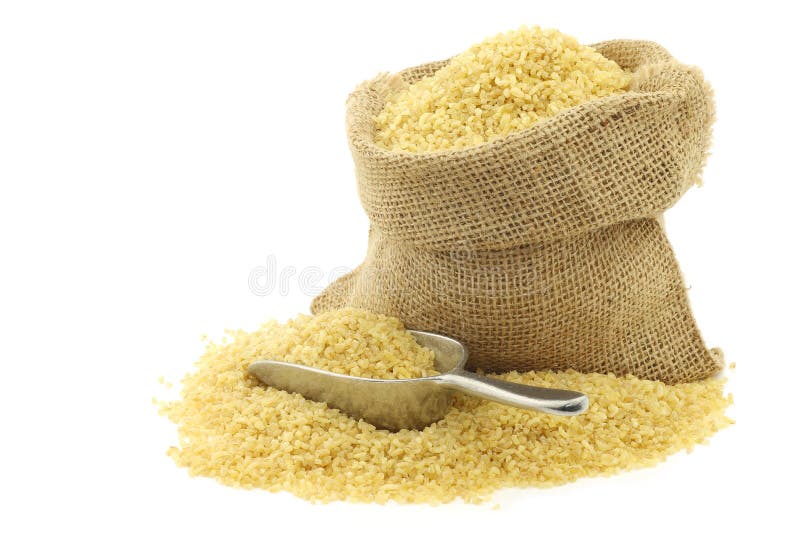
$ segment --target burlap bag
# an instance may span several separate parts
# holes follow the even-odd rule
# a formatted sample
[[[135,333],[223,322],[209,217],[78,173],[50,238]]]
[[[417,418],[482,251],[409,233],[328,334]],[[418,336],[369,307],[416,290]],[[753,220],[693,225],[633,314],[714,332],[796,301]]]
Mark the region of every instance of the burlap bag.
[[[358,268],[334,282],[311,305],[314,313],[350,305],[400,317],[409,328],[438,332],[464,341],[470,353],[469,365],[489,371],[572,368],[584,372],[614,372],[673,383],[705,378],[722,369],[722,353],[705,347],[689,307],[684,281],[661,223],[661,214],[698,180],[707,153],[714,114],[712,96],[699,71],[676,62],[665,49],[653,42],[616,40],[593,46],[633,74],[631,91],[582,104],[506,138],[468,149],[418,154],[389,152],[374,145],[374,118],[391,92],[446,65],[444,61],[407,69],[395,77],[382,75],[358,88],[347,100],[347,131],[355,165],[360,199],[371,222],[367,257]]]

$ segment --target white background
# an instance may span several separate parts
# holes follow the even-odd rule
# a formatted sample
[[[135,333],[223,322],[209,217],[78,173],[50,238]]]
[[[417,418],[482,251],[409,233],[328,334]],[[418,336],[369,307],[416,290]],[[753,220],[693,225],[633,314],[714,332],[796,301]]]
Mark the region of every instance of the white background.
[[[139,0],[135,2],[0,2],[0,312],[1,352],[0,532],[77,531],[215,532],[337,530],[555,531],[616,532],[693,532],[702,527],[778,527],[779,532],[796,529],[798,332],[797,242],[798,142],[796,20],[778,3],[708,5],[701,2],[380,2],[344,4]],[[201,334],[221,335],[223,328],[252,328],[271,316],[284,319],[307,310],[315,287],[301,287],[295,275],[286,288],[259,297],[247,286],[250,271],[273,260],[278,271],[356,267],[366,250],[367,220],[360,207],[343,126],[344,100],[355,84],[376,74],[450,56],[487,36],[525,23],[556,27],[588,43],[615,37],[657,40],[682,61],[701,66],[717,91],[718,119],[704,187],[691,190],[667,215],[667,228],[688,282],[695,315],[709,345],[722,347],[737,366],[731,377],[736,423],[690,455],[678,454],[656,468],[544,490],[506,490],[495,497],[501,508],[456,504],[444,506],[312,505],[288,495],[230,489],[207,479],[191,479],[163,454],[175,438],[173,426],[155,414],[150,398],[164,393],[156,378],[180,379],[202,351]]]

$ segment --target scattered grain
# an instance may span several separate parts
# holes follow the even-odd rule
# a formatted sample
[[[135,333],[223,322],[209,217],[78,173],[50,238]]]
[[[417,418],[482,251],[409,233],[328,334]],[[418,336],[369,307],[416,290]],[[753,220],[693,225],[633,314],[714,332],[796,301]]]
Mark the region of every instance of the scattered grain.
[[[348,500],[443,503],[460,497],[469,502],[479,502],[501,487],[552,486],[585,477],[612,474],[622,470],[654,465],[677,451],[688,450],[731,422],[724,413],[731,400],[723,394],[723,381],[715,380],[670,386],[657,382],[609,375],[562,372],[507,373],[498,377],[516,382],[585,391],[592,401],[585,415],[561,418],[458,395],[447,417],[423,430],[391,433],[294,394],[263,386],[245,371],[254,359],[280,356],[320,367],[378,374],[382,377],[423,374],[431,368],[427,356],[409,343],[400,321],[350,309],[312,318],[303,316],[284,325],[271,321],[253,333],[235,332],[228,344],[210,344],[191,375],[184,379],[180,400],[160,404],[160,410],[178,425],[179,444],[167,453],[191,474],[212,477],[227,485],[276,491],[285,490],[312,501]],[[373,348],[393,361],[414,353],[415,365],[390,364],[390,368],[374,367]],[[357,343],[345,343],[353,335]]]

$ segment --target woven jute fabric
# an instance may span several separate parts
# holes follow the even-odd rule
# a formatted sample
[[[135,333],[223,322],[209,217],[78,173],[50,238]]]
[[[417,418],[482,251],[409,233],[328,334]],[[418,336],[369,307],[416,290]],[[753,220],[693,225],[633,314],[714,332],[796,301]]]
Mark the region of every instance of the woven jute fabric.
[[[592,46],[633,74],[630,91],[581,104],[505,138],[467,149],[419,153],[392,152],[374,145],[374,120],[390,94],[444,66],[446,62],[431,63],[368,81],[348,97],[347,132],[354,160],[360,198],[371,224],[367,257],[358,268],[334,282],[312,302],[313,313],[346,306],[360,307],[401,318],[408,328],[442,333],[465,342],[470,355],[469,367],[492,371],[571,368],[584,372],[614,372],[673,383],[706,378],[722,369],[722,353],[705,347],[691,312],[682,275],[661,223],[661,215],[698,181],[708,150],[714,113],[713,98],[699,70],[680,64],[661,46],[647,41],[614,40]]]

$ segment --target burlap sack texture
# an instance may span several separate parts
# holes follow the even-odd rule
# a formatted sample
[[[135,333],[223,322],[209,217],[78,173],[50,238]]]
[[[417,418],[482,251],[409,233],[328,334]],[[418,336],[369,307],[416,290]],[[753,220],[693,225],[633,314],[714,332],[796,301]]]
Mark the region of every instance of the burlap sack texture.
[[[402,318],[408,328],[438,332],[464,341],[470,353],[469,367],[493,371],[572,368],[584,372],[614,372],[673,383],[706,378],[722,369],[722,352],[706,349],[691,312],[682,276],[660,218],[699,178],[709,146],[714,110],[711,92],[698,70],[679,64],[662,46],[646,41],[615,40],[592,45],[634,75],[630,91],[579,105],[511,136],[472,148],[419,154],[389,152],[374,145],[374,118],[391,92],[441,68],[444,61],[405,70],[396,76],[383,75],[359,87],[347,100],[347,131],[355,165],[360,199],[371,222],[367,257],[357,269],[337,280],[312,302],[312,313],[351,305]]]

